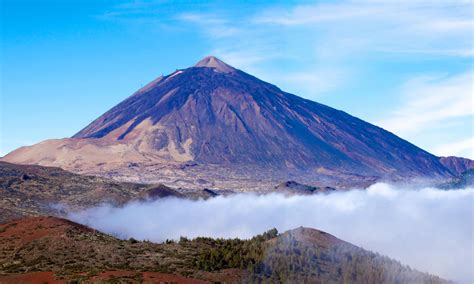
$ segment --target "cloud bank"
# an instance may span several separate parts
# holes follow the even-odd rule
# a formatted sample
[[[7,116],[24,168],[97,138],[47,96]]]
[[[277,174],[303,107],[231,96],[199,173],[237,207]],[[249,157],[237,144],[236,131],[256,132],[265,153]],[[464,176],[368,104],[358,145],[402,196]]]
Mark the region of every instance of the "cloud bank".
[[[445,191],[428,188],[417,189],[409,188],[398,188],[385,184],[377,184],[366,190],[354,190],[323,195],[285,197],[278,194],[263,195],[243,194],[197,201],[174,199],[163,199],[145,203],[133,202],[119,208],[106,205],[80,212],[70,213],[69,218],[97,229],[124,238],[147,239],[153,241],[161,241],[182,236],[193,237],[199,236],[248,238],[276,226],[280,232],[300,226],[313,227],[327,232],[361,247],[392,257],[421,271],[428,272],[464,283],[470,283],[473,279],[473,245],[474,188],[452,191]]]

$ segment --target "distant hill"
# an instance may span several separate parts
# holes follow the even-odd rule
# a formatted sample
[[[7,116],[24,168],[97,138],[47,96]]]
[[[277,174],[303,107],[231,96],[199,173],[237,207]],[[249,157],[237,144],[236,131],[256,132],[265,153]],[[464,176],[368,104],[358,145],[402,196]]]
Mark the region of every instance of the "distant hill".
[[[364,250],[326,233],[311,228],[300,228],[280,234],[274,229],[248,240],[199,238],[191,240],[182,237],[178,242],[168,241],[159,244],[134,240],[121,240],[67,220],[50,217],[37,217],[24,219],[0,225],[0,283],[15,283],[21,280],[35,278],[61,279],[69,281],[96,281],[103,279],[117,281],[151,281],[159,279],[180,283],[222,282],[231,283],[259,283],[263,282],[279,283],[448,283],[437,277],[419,272],[386,257]]]
[[[27,216],[50,215],[61,215],[67,211],[87,208],[106,203],[118,206],[135,199],[140,200],[149,200],[167,197],[189,198],[193,199],[213,197],[206,191],[184,191],[180,192],[159,184],[143,184],[119,182],[99,177],[78,175],[58,168],[32,165],[19,165],[0,162],[0,223]]]
[[[446,182],[439,185],[436,186],[443,189],[460,189],[468,187],[474,187],[474,169],[470,169],[465,172],[458,177],[454,178],[449,181]]]
[[[439,161],[455,175],[458,176],[472,169],[474,169],[474,161],[466,158],[454,157],[455,156],[451,156],[447,157],[441,157]]]

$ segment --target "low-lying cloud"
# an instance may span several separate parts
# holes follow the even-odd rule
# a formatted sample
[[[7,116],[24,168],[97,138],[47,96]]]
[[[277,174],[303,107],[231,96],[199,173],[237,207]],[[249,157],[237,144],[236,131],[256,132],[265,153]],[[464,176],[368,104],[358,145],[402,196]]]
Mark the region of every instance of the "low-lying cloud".
[[[194,237],[200,236],[248,238],[276,226],[280,232],[302,226],[311,227],[325,231],[361,247],[392,257],[421,271],[428,272],[464,283],[471,283],[473,279],[473,248],[474,188],[446,191],[430,188],[412,189],[398,188],[385,184],[377,184],[365,190],[355,190],[308,196],[286,196],[278,194],[261,195],[243,194],[197,201],[170,198],[147,202],[133,202],[119,208],[106,205],[84,211],[71,213],[69,218],[110,234],[123,238],[147,239],[153,241],[162,241],[166,239],[176,239],[181,236]]]

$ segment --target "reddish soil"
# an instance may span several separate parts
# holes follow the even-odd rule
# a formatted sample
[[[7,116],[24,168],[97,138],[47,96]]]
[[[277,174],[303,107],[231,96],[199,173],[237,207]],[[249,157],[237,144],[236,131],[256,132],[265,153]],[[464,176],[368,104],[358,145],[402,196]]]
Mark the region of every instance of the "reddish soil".
[[[32,241],[48,236],[62,236],[66,230],[72,226],[80,230],[85,232],[94,230],[87,227],[67,220],[54,217],[30,217],[15,221],[9,222],[5,224],[0,224],[0,239],[11,239],[17,245],[23,245]]]
[[[206,281],[194,279],[168,274],[156,272],[144,272],[122,271],[107,271],[102,273],[89,279],[92,281],[107,280],[115,278],[127,278],[127,282],[129,279],[131,283],[139,283],[138,281],[134,281],[133,278],[135,278],[139,275],[141,275],[143,280],[144,281],[140,283],[168,283],[170,282],[175,283],[192,284],[211,283]]]
[[[97,282],[104,280],[122,279],[127,281],[127,283],[166,283],[189,284],[199,284],[212,283],[206,281],[188,278],[157,272],[144,272],[122,271],[105,271],[96,276],[90,278],[89,281],[93,282]],[[54,272],[30,272],[32,273],[15,274],[4,276],[0,276],[0,284],[37,284],[35,283],[42,284],[47,283],[51,284],[62,283],[66,283],[66,281],[56,279]],[[143,281],[138,281],[137,278],[143,279]]]
[[[39,241],[43,238],[49,238],[58,241],[71,241],[67,235],[72,229],[75,234],[84,232],[92,234],[95,230],[79,224],[67,220],[54,217],[29,217],[0,225],[0,240],[3,240],[2,245],[13,246],[17,248],[22,248],[35,241]],[[209,283],[211,282],[169,274],[156,272],[141,272],[121,270],[116,270],[112,271],[103,271],[94,276],[88,277],[88,270],[75,276],[88,278],[91,282],[97,282],[103,280],[122,280],[128,283]],[[49,271],[45,272],[14,273],[12,274],[0,275],[0,284],[19,283],[66,283],[66,280],[57,280],[54,272]],[[74,279],[74,276],[70,275],[67,279]]]
[[[56,280],[53,272],[30,272],[32,273],[19,274],[15,274],[4,276],[0,276],[0,284],[33,284],[40,283],[42,284],[47,283],[51,284],[56,283],[67,283],[63,280]]]

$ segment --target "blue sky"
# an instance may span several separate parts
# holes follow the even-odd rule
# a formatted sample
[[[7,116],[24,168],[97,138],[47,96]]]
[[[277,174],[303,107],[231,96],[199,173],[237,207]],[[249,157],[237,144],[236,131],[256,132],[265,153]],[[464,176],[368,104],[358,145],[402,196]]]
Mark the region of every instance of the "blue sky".
[[[30,145],[45,139],[69,137],[101,114],[159,75],[190,66],[206,55],[215,55],[230,64],[278,86],[284,90],[343,110],[386,129],[437,155],[457,155],[474,158],[473,82],[474,76],[474,7],[472,1],[271,1],[246,1],[242,3],[234,1],[45,1],[1,0],[1,41],[0,156],[22,145]]]

